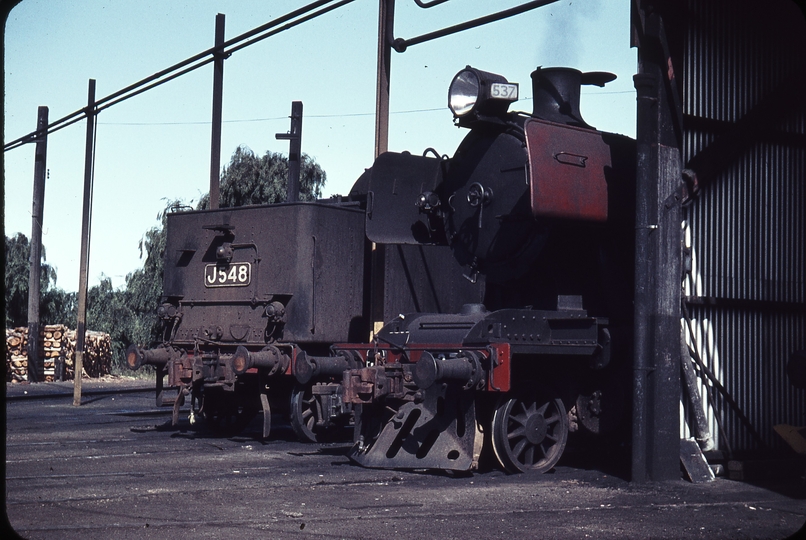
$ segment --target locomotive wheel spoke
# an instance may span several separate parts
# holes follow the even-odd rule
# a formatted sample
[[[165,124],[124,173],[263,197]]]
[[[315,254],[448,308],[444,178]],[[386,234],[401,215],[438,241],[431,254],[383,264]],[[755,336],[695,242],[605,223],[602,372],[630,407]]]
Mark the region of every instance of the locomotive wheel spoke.
[[[535,447],[533,446],[528,446],[526,449],[524,456],[524,463],[533,463],[535,462],[534,455]]]
[[[513,439],[522,437],[525,433],[525,426],[521,426],[509,432],[507,436],[509,439]]]
[[[314,430],[316,423],[316,417],[314,413],[314,409],[315,405],[312,400],[306,400],[305,404],[307,408],[303,411],[302,416],[303,422],[308,429],[312,431]]]
[[[565,447],[568,430],[568,421],[564,405],[560,399],[546,397],[540,398],[519,396],[502,400],[494,413],[492,420],[492,446],[498,461],[507,472],[534,472],[543,473],[553,468],[559,460]]]
[[[520,457],[523,451],[527,444],[527,440],[525,438],[521,438],[515,445],[513,449],[512,448],[512,453],[513,457]]]

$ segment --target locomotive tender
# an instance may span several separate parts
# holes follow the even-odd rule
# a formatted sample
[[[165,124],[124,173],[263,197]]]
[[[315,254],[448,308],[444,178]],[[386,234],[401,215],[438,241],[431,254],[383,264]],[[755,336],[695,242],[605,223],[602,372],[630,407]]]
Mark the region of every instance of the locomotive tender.
[[[457,126],[470,130],[452,158],[385,152],[357,181],[347,200],[272,205],[175,214],[169,217],[163,305],[164,342],[150,349],[129,348],[127,365],[156,364],[159,401],[164,374],[179,392],[174,421],[184,396],[192,396],[194,411],[216,421],[263,409],[266,423],[273,405],[289,410],[292,428],[309,441],[354,417],[354,444],[348,456],[366,467],[467,470],[476,466],[482,454],[491,455],[507,472],[548,471],[560,460],[570,431],[582,429],[596,434],[614,430],[626,412],[632,319],[632,271],[635,147],[630,138],[598,131],[583,121],[578,108],[581,84],[605,85],[615,75],[564,68],[539,68],[532,73],[533,112],[509,112],[520,88],[502,77],[467,66],[453,78],[448,98]],[[386,321],[367,343],[371,321]]]

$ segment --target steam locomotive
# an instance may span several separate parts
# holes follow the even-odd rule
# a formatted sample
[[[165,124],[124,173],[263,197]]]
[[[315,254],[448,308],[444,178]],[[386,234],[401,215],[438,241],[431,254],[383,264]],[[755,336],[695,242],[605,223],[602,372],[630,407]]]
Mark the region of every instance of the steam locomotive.
[[[563,453],[569,433],[580,429],[597,435],[615,429],[624,415],[631,344],[635,147],[633,139],[596,130],[579,115],[580,86],[605,84],[616,75],[565,68],[539,68],[532,73],[533,112],[509,112],[510,105],[518,99],[519,86],[500,76],[467,66],[452,79],[448,101],[457,125],[470,131],[451,158],[435,154],[383,153],[355,184],[348,197],[335,200],[178,213],[169,216],[163,304],[163,342],[146,350],[133,346],[127,352],[127,366],[156,365],[158,401],[165,403],[163,379],[179,390],[174,405],[174,422],[186,397],[192,400],[191,413],[225,426],[263,410],[265,436],[269,435],[271,411],[285,410],[297,435],[312,442],[353,421],[354,441],[349,457],[364,467],[469,470],[486,454],[510,472],[551,470]]]

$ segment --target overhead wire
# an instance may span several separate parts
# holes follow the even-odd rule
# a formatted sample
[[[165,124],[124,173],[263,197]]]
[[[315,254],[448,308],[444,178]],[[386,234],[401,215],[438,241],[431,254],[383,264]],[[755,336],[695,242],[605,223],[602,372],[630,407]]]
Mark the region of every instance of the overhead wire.
[[[201,120],[199,121],[133,122],[99,122],[105,125],[138,126],[163,125],[208,125],[213,121],[209,120]],[[374,116],[376,112],[358,112],[356,113],[312,114],[307,114],[305,119],[330,118],[340,118],[363,117]],[[222,123],[239,123],[262,122],[286,120],[289,116],[287,115],[273,117],[223,120]],[[444,107],[437,108],[415,109],[406,110],[392,111],[388,114],[394,115],[424,113],[429,112],[444,112],[448,109]],[[586,94],[593,95],[620,94],[633,94],[634,90],[626,91],[592,92]],[[530,101],[532,97],[525,97],[520,100],[521,102]]]
[[[213,62],[220,56],[228,57],[237,51],[351,3],[356,0],[318,0],[228,40],[218,47],[212,47],[134,83],[96,101],[94,111],[96,115],[107,108],[145,92]],[[77,110],[51,123],[45,128],[27,134],[3,145],[5,152],[35,141],[43,136],[54,133],[86,118],[88,111],[86,107]],[[121,125],[178,125],[209,124],[209,122],[102,123],[104,124]],[[328,118],[370,116],[376,113],[353,113],[351,114],[317,115],[308,115],[307,118]],[[402,114],[437,111],[443,109],[423,109],[417,110],[394,112],[390,114]],[[534,1],[523,5],[533,9],[540,4],[553,3],[549,1]],[[224,122],[250,122],[274,120],[275,119],[262,119],[232,120]],[[626,93],[634,91],[614,91],[610,92],[598,92],[596,95]],[[431,2],[435,5],[442,2]]]
[[[214,46],[100,99],[95,102],[94,114],[137,95],[211,63],[220,55],[227,57],[241,49],[315,18],[350,3],[356,0],[318,0],[226,41],[219,47]],[[45,129],[32,132],[16,139],[4,145],[4,152],[34,141],[41,136],[53,133],[86,118],[89,112],[85,106],[49,124]],[[279,24],[284,26],[275,29]]]

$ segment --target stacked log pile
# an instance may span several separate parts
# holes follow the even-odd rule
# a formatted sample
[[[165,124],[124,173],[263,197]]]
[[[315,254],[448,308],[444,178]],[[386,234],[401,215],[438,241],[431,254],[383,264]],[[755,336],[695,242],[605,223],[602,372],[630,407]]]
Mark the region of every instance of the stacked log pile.
[[[27,328],[17,328],[13,329],[6,329],[6,342],[7,382],[18,382],[27,380],[27,368],[28,364],[27,349]]]
[[[63,325],[46,325],[40,331],[40,355],[44,364],[44,381],[49,382],[56,380],[71,380],[74,376],[74,370],[76,339],[76,332]],[[17,383],[28,380],[28,327],[22,327],[13,329],[6,329],[6,353],[7,371],[6,382]],[[87,331],[85,339],[85,352],[83,362],[83,376],[98,377],[110,374],[112,356],[110,335],[101,332]]]

